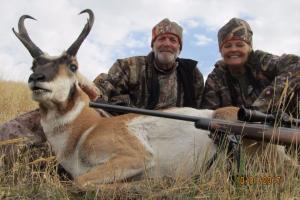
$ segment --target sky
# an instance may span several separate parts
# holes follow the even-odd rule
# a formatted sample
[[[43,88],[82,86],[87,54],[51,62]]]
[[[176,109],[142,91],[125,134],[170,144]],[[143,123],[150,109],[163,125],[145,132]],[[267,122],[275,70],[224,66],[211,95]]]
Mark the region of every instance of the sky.
[[[0,0],[0,79],[26,82],[31,72],[32,58],[27,50],[12,32],[12,27],[17,27],[19,17],[25,14],[30,15],[38,20],[26,19],[25,25],[32,40],[43,51],[53,56],[58,56],[76,40],[84,26],[88,17],[87,14],[78,15],[79,12],[87,8],[92,9],[95,15],[94,25],[90,33],[79,49],[77,56],[81,73],[91,80],[101,73],[106,73],[116,59],[140,55],[147,55],[151,50],[150,44],[152,27],[165,18],[178,22],[184,28],[183,39],[183,49],[179,57],[198,60],[198,67],[205,78],[212,70],[215,62],[221,58],[218,48],[217,35],[218,30],[233,17],[238,17],[247,20],[253,31],[253,48],[262,50],[279,55],[286,53],[300,54],[300,0],[274,0],[270,1],[256,0],[138,0],[13,0]]]

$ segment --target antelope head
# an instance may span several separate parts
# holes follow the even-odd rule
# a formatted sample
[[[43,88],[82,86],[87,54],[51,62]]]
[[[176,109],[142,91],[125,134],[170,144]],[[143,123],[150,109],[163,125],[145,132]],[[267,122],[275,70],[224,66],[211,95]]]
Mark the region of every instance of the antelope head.
[[[42,105],[47,107],[64,103],[74,95],[78,86],[82,80],[82,77],[77,70],[78,68],[78,63],[76,57],[77,52],[80,46],[91,30],[94,20],[94,14],[90,9],[86,9],[78,14],[88,13],[89,18],[80,35],[79,36],[68,49],[59,56],[52,57],[42,51],[39,47],[34,44],[30,38],[24,25],[24,20],[28,18],[36,20],[33,17],[26,15],[21,16],[18,23],[18,28],[19,32],[16,32],[13,27],[13,32],[28,50],[33,58],[32,73],[29,78],[28,81],[29,86],[32,91],[32,97]]]

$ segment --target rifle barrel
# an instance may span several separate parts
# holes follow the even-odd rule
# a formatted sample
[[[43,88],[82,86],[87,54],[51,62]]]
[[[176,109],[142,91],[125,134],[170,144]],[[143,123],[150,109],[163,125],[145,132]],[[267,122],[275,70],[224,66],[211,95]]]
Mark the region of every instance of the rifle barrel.
[[[186,121],[195,122],[199,120],[199,117],[185,115],[170,113],[154,110],[150,110],[138,108],[128,107],[123,106],[113,105],[102,103],[90,102],[89,105],[90,107],[99,108],[109,111],[117,112],[120,113],[120,112],[125,113],[134,113],[138,114],[154,116],[180,120]]]

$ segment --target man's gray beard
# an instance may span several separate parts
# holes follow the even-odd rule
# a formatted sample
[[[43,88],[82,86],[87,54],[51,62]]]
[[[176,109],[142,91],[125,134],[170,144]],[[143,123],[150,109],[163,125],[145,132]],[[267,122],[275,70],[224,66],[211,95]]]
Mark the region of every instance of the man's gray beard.
[[[178,51],[174,53],[162,53],[158,51],[154,50],[154,55],[158,62],[163,65],[170,65],[174,64],[176,59],[178,56],[180,52],[181,51]]]

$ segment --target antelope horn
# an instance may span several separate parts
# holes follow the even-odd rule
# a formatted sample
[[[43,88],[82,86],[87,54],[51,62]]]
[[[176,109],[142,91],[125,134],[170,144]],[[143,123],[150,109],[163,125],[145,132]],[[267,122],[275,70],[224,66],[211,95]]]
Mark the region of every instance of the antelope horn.
[[[30,38],[24,25],[24,21],[26,18],[30,18],[31,19],[36,20],[36,19],[28,15],[25,15],[21,16],[18,23],[18,27],[19,33],[14,30],[14,28],[12,28],[12,29],[14,33],[17,37],[23,44],[28,50],[33,58],[36,58],[43,54],[44,54],[42,50],[34,44]]]
[[[91,9],[86,9],[82,11],[78,14],[87,13],[89,14],[89,19],[88,19],[86,24],[79,36],[76,40],[69,48],[67,51],[67,54],[74,56],[76,55],[79,48],[82,43],[89,33],[93,25],[94,19],[94,15]]]

